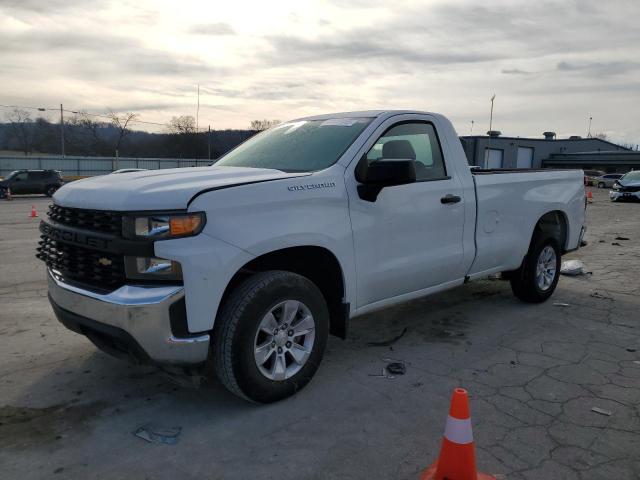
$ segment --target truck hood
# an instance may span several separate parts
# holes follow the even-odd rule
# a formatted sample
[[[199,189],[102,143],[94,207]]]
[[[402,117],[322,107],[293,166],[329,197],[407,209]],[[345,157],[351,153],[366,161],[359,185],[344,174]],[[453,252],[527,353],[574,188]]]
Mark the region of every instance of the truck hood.
[[[211,167],[165,169],[105,175],[76,181],[66,184],[56,192],[53,198],[56,204],[61,206],[100,210],[127,211],[185,209],[193,196],[205,190],[235,186],[244,184],[304,176],[309,173],[286,173],[278,170],[237,167]]]

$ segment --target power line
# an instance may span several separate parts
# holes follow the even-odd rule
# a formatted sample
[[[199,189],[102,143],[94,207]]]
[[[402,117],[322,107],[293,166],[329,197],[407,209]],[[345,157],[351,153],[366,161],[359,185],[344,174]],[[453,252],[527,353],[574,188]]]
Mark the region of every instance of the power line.
[[[0,104],[0,107],[9,108],[15,108],[26,109],[44,112],[45,111],[52,111],[59,112],[60,108],[36,107],[20,105],[10,105]],[[67,113],[78,114],[107,119],[111,119],[111,117],[107,115],[103,114],[90,113],[85,111],[80,111],[70,110],[64,109],[63,112]],[[130,123],[136,123],[153,125],[162,126],[166,127],[168,125],[164,123],[153,122],[140,120],[135,119]]]

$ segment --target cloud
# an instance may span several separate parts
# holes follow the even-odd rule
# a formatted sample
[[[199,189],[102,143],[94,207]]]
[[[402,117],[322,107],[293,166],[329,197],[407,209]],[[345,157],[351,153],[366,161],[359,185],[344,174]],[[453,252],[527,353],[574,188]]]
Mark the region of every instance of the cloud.
[[[229,24],[221,22],[216,23],[204,24],[197,24],[190,27],[187,31],[190,33],[200,35],[209,35],[213,36],[222,35],[235,35],[235,31]]]
[[[623,74],[632,71],[640,69],[640,62],[632,61],[595,62],[572,62],[562,61],[557,64],[557,70],[563,72],[577,72],[583,75],[587,75],[599,78],[604,77]]]
[[[534,72],[531,72],[523,70],[516,68],[512,68],[508,69],[503,69],[500,71],[504,74],[511,75],[530,75]]]

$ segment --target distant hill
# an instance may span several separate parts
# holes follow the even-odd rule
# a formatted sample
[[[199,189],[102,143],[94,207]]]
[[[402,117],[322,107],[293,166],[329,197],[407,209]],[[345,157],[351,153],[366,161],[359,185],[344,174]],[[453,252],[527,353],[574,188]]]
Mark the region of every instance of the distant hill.
[[[194,133],[151,133],[133,130],[128,132],[121,143],[119,155],[125,157],[152,158],[208,158],[210,141],[211,158],[215,159],[249,138],[257,132],[250,130],[211,130],[210,138],[206,132]],[[36,119],[35,121],[17,124],[9,123],[0,123],[0,151],[6,154],[59,155],[61,150],[60,125],[51,123],[43,119]],[[65,153],[69,155],[90,156],[114,156],[119,132],[115,127],[107,123],[94,123],[89,125],[83,124],[65,124]]]

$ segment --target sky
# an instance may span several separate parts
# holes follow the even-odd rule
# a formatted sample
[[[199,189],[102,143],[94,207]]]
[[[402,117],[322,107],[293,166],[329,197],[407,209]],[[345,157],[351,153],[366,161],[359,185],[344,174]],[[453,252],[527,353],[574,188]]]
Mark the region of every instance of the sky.
[[[489,128],[490,97],[496,93],[493,127],[506,135],[540,137],[543,131],[556,131],[559,137],[586,134],[592,116],[592,133],[604,133],[616,141],[640,144],[640,0],[483,1],[469,0],[382,1],[374,0],[297,0],[247,1],[143,0],[114,2],[105,0],[0,0],[0,104],[56,108],[62,102],[66,109],[96,113],[133,111],[146,121],[165,124],[175,115],[196,115],[197,84],[200,88],[199,127],[247,128],[252,119],[291,119],[312,114],[371,109],[415,109],[443,113],[451,119],[460,135],[475,134],[484,134]],[[142,129],[163,130],[162,126],[138,125]],[[0,121],[7,109],[0,108]]]

